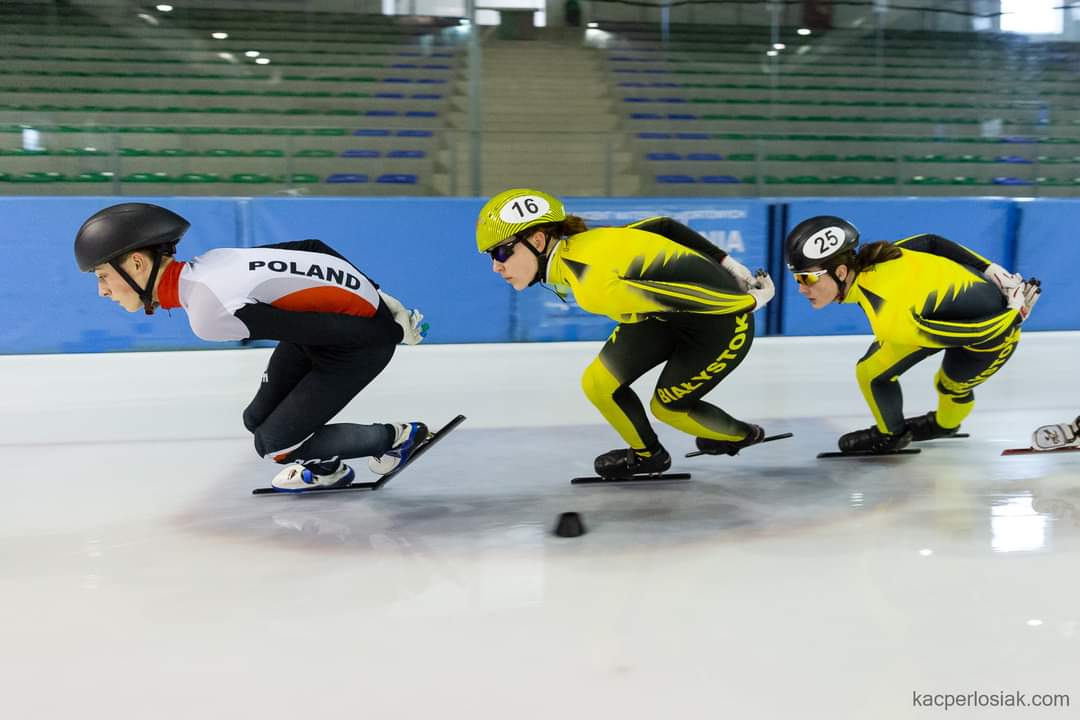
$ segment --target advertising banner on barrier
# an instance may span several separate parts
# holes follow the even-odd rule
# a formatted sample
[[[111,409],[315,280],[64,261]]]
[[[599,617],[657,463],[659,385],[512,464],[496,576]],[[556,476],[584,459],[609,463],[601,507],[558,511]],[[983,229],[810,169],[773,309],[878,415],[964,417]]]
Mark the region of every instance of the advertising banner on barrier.
[[[767,266],[768,254],[767,219],[769,203],[753,200],[640,198],[636,199],[572,198],[565,201],[568,213],[582,217],[590,228],[626,225],[649,217],[664,216],[670,217],[694,229],[751,269]],[[565,302],[553,293],[535,287],[521,293],[515,300],[513,340],[522,341],[604,340],[615,325],[613,320],[584,313],[569,296]],[[758,318],[759,334],[764,334],[765,318]]]

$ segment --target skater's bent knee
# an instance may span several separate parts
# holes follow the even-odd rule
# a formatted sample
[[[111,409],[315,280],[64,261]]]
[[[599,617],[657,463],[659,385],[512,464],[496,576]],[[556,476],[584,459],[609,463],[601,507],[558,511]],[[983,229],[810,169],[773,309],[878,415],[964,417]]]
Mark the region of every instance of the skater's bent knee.
[[[620,387],[620,383],[602,363],[598,357],[588,366],[583,374],[581,384],[583,392],[594,404],[598,401],[609,400]]]
[[[242,419],[245,428],[250,432],[255,433],[261,423],[261,419],[257,417],[250,407],[243,412]]]

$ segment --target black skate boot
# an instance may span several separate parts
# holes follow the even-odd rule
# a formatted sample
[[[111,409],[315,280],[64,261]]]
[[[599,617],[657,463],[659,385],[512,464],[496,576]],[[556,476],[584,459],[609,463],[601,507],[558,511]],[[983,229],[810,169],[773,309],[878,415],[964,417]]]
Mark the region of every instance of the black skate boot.
[[[863,430],[859,430],[847,433],[840,437],[838,443],[840,450],[845,453],[886,454],[904,449],[912,441],[912,435],[910,431],[905,429],[902,433],[890,434],[881,433],[876,426]]]
[[[671,458],[668,452],[662,447],[647,457],[640,455],[631,448],[612,450],[597,457],[594,463],[596,474],[605,479],[616,478],[627,478],[637,475],[649,475],[663,473],[671,467]]]
[[[696,438],[696,445],[699,451],[705,454],[714,455],[726,454],[733,457],[742,449],[761,442],[765,437],[764,429],[760,426],[750,423],[750,431],[745,439],[737,441],[725,441],[700,437]]]
[[[911,433],[913,441],[923,441],[949,437],[958,434],[959,427],[949,429],[941,427],[936,421],[936,411],[931,411],[927,414],[905,419],[907,430]]]

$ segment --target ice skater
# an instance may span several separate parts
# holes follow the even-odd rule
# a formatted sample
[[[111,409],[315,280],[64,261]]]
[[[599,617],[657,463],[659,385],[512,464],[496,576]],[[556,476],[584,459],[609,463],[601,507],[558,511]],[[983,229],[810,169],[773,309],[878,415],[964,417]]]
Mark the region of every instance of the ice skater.
[[[851,223],[834,216],[815,216],[797,224],[785,240],[786,260],[802,294],[816,310],[835,302],[857,303],[868,317],[875,339],[856,366],[857,381],[876,422],[868,429],[846,433],[838,439],[841,452],[881,453],[901,450],[911,442],[953,436],[974,407],[974,389],[996,373],[1012,356],[1021,337],[1020,327],[1042,291],[1037,280],[1028,281],[956,243],[934,234],[920,234],[891,243],[879,241],[859,247],[859,233]],[[935,411],[905,419],[899,377],[912,366],[943,349],[945,354],[934,381],[939,400]]]
[[[665,365],[649,404],[654,417],[696,438],[697,448],[708,454],[732,453],[765,439],[762,427],[737,419],[702,398],[742,363],[754,341],[754,312],[774,295],[772,280],[765,274],[757,276],[697,233],[668,218],[652,218],[627,226],[588,230],[581,218],[566,213],[563,203],[547,193],[529,189],[511,189],[492,197],[480,212],[475,233],[478,251],[491,255],[492,269],[518,292],[538,282],[550,284],[562,297],[571,292],[582,310],[617,320],[618,324],[582,378],[584,393],[630,447],[606,452],[595,459],[596,473],[605,479],[664,473],[671,463],[630,384],[653,367]]]
[[[184,218],[166,208],[146,203],[124,203],[103,209],[87,219],[77,232],[74,249],[79,270],[96,274],[99,294],[129,311],[183,308],[196,336],[210,341],[277,340],[258,391],[242,415],[245,427],[253,433],[256,452],[285,466],[272,481],[274,489],[291,492],[348,486],[355,473],[342,459],[368,456],[371,470],[384,475],[406,460],[429,435],[424,422],[364,424],[327,423],[388,365],[399,342],[418,344],[424,335],[421,312],[407,309],[332,248],[317,239],[246,248],[217,248],[186,262],[175,259],[176,246],[190,225]]]

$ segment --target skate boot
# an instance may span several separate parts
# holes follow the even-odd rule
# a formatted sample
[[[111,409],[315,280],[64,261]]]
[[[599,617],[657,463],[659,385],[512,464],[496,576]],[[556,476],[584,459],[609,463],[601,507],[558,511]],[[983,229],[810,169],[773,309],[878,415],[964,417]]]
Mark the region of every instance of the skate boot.
[[[959,430],[959,425],[955,428],[944,428],[937,423],[935,410],[922,415],[905,419],[907,430],[912,434],[912,441],[923,441],[954,436]]]
[[[391,449],[381,456],[373,456],[368,459],[369,468],[373,473],[381,475],[387,474],[409,459],[414,451],[430,436],[427,426],[421,422],[388,424],[394,429],[395,435]]]
[[[627,478],[637,475],[647,475],[663,473],[671,467],[671,458],[668,452],[662,447],[647,457],[639,454],[631,448],[612,450],[597,457],[594,463],[594,469],[601,478]]]
[[[1055,450],[1067,448],[1080,448],[1080,416],[1074,422],[1043,426],[1034,431],[1032,438],[1032,449],[1040,451]]]
[[[345,463],[339,462],[337,468],[330,472],[319,472],[324,469],[317,465],[309,467],[299,463],[293,463],[284,468],[272,481],[271,485],[275,490],[283,492],[302,492],[314,489],[328,489],[348,486],[354,478],[354,471]]]
[[[742,449],[761,442],[765,437],[765,431],[758,425],[751,424],[749,433],[743,440],[735,441],[726,441],[700,437],[696,438],[697,449],[703,453],[713,455],[726,454],[733,457]]]
[[[841,436],[838,441],[839,449],[845,453],[864,453],[885,454],[903,449],[910,444],[912,437],[911,431],[905,429],[902,433],[890,434],[881,433],[875,426],[864,430],[859,430],[847,433]]]

